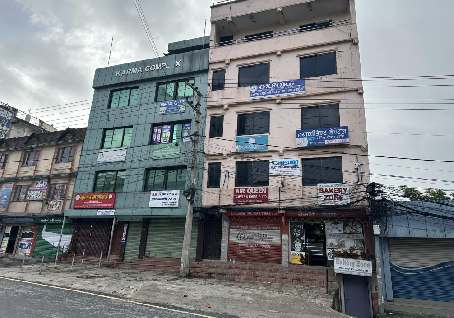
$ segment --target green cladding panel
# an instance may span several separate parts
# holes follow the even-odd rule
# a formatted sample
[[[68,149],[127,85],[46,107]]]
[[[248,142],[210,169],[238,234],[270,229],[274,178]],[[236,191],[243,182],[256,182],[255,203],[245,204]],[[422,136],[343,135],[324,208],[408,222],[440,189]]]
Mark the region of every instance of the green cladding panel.
[[[185,228],[185,219],[151,219],[149,228],[147,245],[146,248],[146,256],[155,257],[165,257],[180,258]],[[195,259],[197,242],[197,223],[194,221],[192,233],[190,257]]]
[[[36,238],[35,247],[33,252],[33,256],[41,258],[44,256],[45,259],[51,259],[55,258],[58,245],[60,240],[60,246],[64,253],[66,252],[71,240],[73,229],[72,224],[66,223],[62,233],[61,240],[60,236],[62,224],[46,224],[38,226],[38,232]]]
[[[142,227],[142,223],[134,222],[130,222],[129,224],[126,244],[125,251],[125,255],[124,257],[125,261],[129,261],[138,259],[139,255],[139,250],[140,242]]]

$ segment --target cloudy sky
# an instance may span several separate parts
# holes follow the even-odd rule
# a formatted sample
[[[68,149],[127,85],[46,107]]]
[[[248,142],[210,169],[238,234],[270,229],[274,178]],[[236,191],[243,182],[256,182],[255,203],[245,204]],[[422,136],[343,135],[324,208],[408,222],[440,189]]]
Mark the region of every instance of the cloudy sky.
[[[452,40],[454,0],[437,0],[430,2],[419,0],[357,0],[358,23],[366,102],[371,161],[372,179],[387,184],[454,189],[454,164],[441,162],[454,159],[454,76],[442,76],[454,74],[454,44]],[[106,66],[112,37],[114,37],[111,65],[154,57],[146,40],[132,0],[0,0],[0,100],[55,124],[58,128],[85,126],[92,96],[91,84],[95,68]],[[209,6],[212,0],[143,0],[143,7],[159,50],[163,54],[169,42],[203,35],[205,19],[209,19]],[[438,160],[434,162],[376,158],[381,155]],[[389,76],[394,79],[380,80],[378,76]]]

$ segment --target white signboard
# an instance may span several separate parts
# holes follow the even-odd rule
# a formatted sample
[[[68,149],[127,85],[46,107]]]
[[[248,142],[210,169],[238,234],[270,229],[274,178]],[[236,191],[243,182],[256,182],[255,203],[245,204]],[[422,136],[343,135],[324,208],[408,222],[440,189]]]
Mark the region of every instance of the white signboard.
[[[301,176],[301,161],[298,159],[276,159],[274,160],[270,160],[269,171],[269,175],[272,176]]]
[[[103,150],[98,153],[97,163],[115,162],[124,161],[125,161],[127,152],[127,148],[116,148],[118,149],[113,149]]]
[[[364,260],[350,259],[334,257],[334,269],[335,273],[354,275],[361,276],[372,276],[372,262],[370,261]]]
[[[151,191],[149,205],[149,207],[177,207],[179,206],[179,202],[180,190],[174,190],[170,191]]]
[[[318,204],[325,206],[335,206],[346,205],[350,204],[350,196],[351,190],[349,185],[341,184],[333,183],[335,184],[318,184],[318,191],[317,189],[318,196]]]
[[[114,216],[115,214],[115,210],[98,210],[97,212],[97,216]]]

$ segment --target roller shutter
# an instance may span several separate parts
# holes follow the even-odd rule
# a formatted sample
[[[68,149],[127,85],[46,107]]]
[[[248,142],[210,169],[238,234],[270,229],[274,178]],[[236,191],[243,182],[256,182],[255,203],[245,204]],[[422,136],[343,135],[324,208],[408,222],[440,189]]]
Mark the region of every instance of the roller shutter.
[[[137,260],[139,256],[139,250],[141,234],[142,227],[142,223],[134,223],[130,222],[129,225],[128,231],[125,251],[125,255],[124,257],[125,261]]]
[[[450,239],[391,239],[389,243],[390,253],[390,265],[394,298],[416,299],[425,300],[454,302],[454,240]]]
[[[185,219],[151,219],[149,226],[148,239],[146,249],[146,256],[153,257],[161,257],[180,258],[185,228]],[[197,238],[197,223],[194,222],[192,230],[192,234],[190,256],[191,258],[195,258],[196,254]]]

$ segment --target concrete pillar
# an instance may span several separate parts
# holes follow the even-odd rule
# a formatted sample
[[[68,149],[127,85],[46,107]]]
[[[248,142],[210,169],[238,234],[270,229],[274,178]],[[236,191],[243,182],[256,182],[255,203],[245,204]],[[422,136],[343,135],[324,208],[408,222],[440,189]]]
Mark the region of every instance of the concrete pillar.
[[[229,221],[228,217],[223,214],[222,217],[222,231],[221,250],[221,260],[223,261],[227,261],[228,244],[229,238]]]
[[[281,227],[281,234],[282,254],[282,260],[281,262],[282,266],[287,267],[289,266],[289,234],[288,236],[289,231],[288,222],[285,216],[282,216]]]

